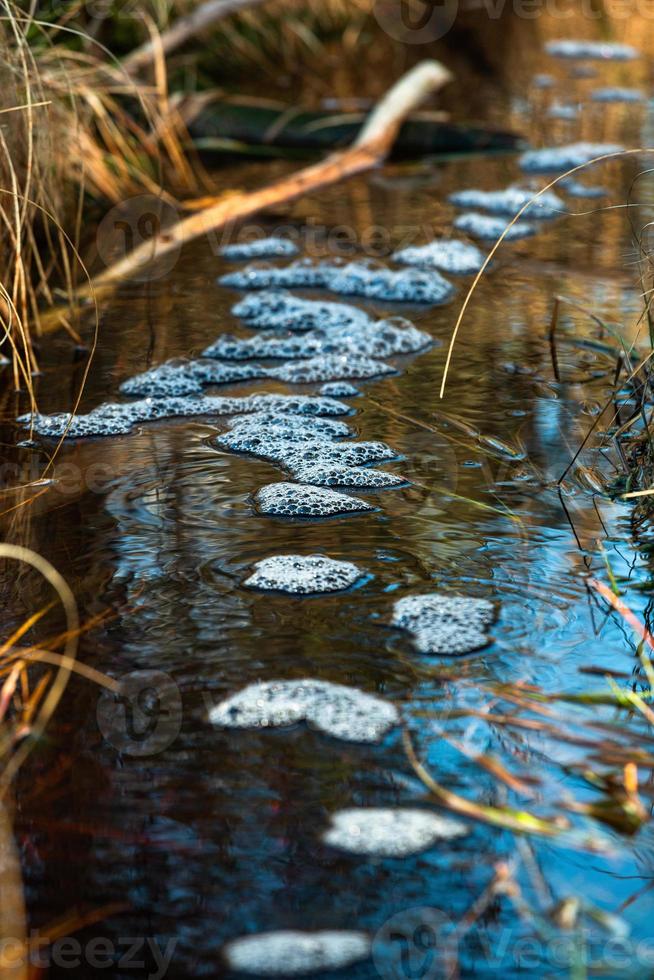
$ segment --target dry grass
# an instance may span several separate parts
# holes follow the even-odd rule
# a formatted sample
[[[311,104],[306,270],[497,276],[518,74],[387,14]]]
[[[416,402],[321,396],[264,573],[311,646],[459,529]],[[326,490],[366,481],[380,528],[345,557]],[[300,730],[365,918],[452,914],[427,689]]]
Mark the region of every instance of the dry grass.
[[[0,43],[2,50],[0,112],[4,117],[0,135],[0,312],[5,352],[12,359],[14,387],[29,391],[34,408],[32,377],[38,366],[34,348],[43,312],[65,294],[71,300],[79,279],[88,276],[79,252],[83,242],[84,213],[90,198],[109,206],[139,193],[152,193],[164,199],[178,192],[196,192],[199,186],[183,150],[184,128],[169,100],[165,64],[159,59],[154,64],[154,83],[136,84],[107,51],[64,21],[54,24],[41,23],[6,0],[0,4]],[[73,325],[62,319],[62,325],[80,343]],[[76,50],[72,43],[83,42],[90,50]]]

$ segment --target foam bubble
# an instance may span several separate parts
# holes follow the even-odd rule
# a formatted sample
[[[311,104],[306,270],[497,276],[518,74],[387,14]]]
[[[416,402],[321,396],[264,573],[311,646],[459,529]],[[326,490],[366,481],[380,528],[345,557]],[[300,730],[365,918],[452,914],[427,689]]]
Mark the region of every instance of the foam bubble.
[[[204,361],[168,362],[128,379],[121,384],[119,390],[127,396],[152,397],[182,396],[201,393],[204,386],[224,384],[258,379],[266,376],[266,369],[256,365],[221,364],[211,360]]]
[[[485,257],[474,245],[453,239],[439,239],[422,246],[413,246],[402,249],[393,254],[392,258],[399,263],[411,266],[435,268],[452,274],[463,275],[477,273],[483,264]]]
[[[605,87],[594,90],[591,95],[592,100],[596,102],[605,103],[619,102],[622,103],[637,103],[645,100],[645,95],[641,90],[633,88],[621,87]]]
[[[346,414],[348,407],[335,399],[323,397],[302,395],[284,395],[264,393],[239,398],[190,396],[186,397],[148,398],[129,403],[104,403],[87,414],[72,416],[68,413],[22,415],[16,421],[26,427],[31,426],[36,434],[50,438],[58,438],[66,433],[67,438],[109,437],[128,433],[138,424],[160,419],[186,417],[224,415],[236,415],[253,412],[268,412],[312,416],[332,416]]]
[[[292,362],[268,371],[268,376],[290,383],[314,383],[329,380],[374,378],[396,373],[394,368],[383,362],[361,355],[350,355],[329,354]]]
[[[216,726],[231,728],[258,728],[287,727],[304,721],[311,727],[341,740],[357,742],[379,742],[388,731],[399,723],[399,713],[393,704],[380,698],[347,686],[314,679],[279,680],[254,683],[212,708],[208,719]]]
[[[526,214],[530,220],[537,219],[548,219],[558,217],[567,210],[565,202],[552,192],[545,192],[534,201],[535,192],[517,187],[510,187],[504,190],[488,191],[472,189],[463,190],[450,195],[448,199],[455,206],[469,210],[487,211],[494,215],[510,218],[514,217],[526,204],[533,200]]]
[[[369,957],[371,950],[371,941],[366,933],[354,931],[336,931],[304,932],[292,930],[286,930],[246,936],[232,941],[225,946],[223,952],[230,969],[260,977],[270,976],[285,977],[298,976],[346,967]]]
[[[534,235],[538,230],[535,224],[522,220],[517,221],[507,230],[508,220],[472,212],[467,212],[455,218],[454,225],[457,229],[482,240],[496,240],[506,231],[504,240],[509,241],[522,239]]]
[[[422,595],[404,597],[394,604],[392,624],[408,631],[413,635],[415,645],[421,653],[454,655],[467,653],[481,648],[488,644],[487,630],[495,619],[494,605],[488,600],[431,593]]]
[[[231,261],[253,259],[265,257],[289,257],[298,254],[299,249],[295,243],[287,239],[275,236],[271,236],[254,240],[250,242],[237,242],[223,247],[220,252],[223,257]]]
[[[302,332],[317,328],[329,330],[335,327],[347,327],[366,324],[372,322],[368,314],[357,308],[346,304],[301,298],[284,291],[265,291],[243,299],[232,308],[233,314],[247,321],[248,325],[253,328],[283,330],[294,332]]]
[[[583,59],[609,61],[628,61],[639,57],[639,52],[632,46],[625,44],[610,42],[597,42],[582,40],[561,39],[548,42],[545,47],[546,52],[552,56],[568,59]]]
[[[260,514],[296,519],[309,518],[320,518],[372,511],[374,507],[359,498],[328,489],[310,485],[281,482],[262,487],[255,495],[255,501]]]
[[[317,328],[302,335],[283,338],[255,336],[244,340],[230,335],[221,336],[203,352],[205,357],[229,360],[292,359],[306,359],[320,355],[330,354],[378,358],[383,360],[396,355],[415,353],[431,345],[431,337],[403,318],[397,317],[378,321],[334,327],[328,330]]]
[[[522,155],[519,162],[522,169],[527,172],[540,173],[557,173],[564,172],[583,165],[597,157],[619,152],[624,148],[620,145],[580,142],[563,146],[531,150]]]
[[[282,555],[266,558],[256,563],[254,573],[242,583],[250,588],[304,595],[340,591],[353,585],[363,574],[355,564],[330,558],[323,555],[314,554],[309,556],[291,555]]]
[[[431,847],[439,841],[462,836],[468,832],[466,825],[459,821],[426,810],[414,808],[348,808],[331,815],[331,825],[322,838],[326,844],[353,853],[386,857],[404,857]]]
[[[343,398],[359,396],[360,392],[357,387],[347,382],[340,381],[338,382],[330,382],[321,386],[319,393],[324,396],[336,398]]]
[[[244,269],[223,276],[219,281],[222,285],[237,289],[306,288],[325,288],[337,293],[360,296],[394,302],[423,303],[433,305],[443,303],[450,299],[454,292],[454,287],[436,271],[429,271],[408,269],[395,272],[384,266],[367,261],[352,262],[344,264],[326,261],[313,264],[310,260],[302,259],[281,268],[262,264],[251,264]]]

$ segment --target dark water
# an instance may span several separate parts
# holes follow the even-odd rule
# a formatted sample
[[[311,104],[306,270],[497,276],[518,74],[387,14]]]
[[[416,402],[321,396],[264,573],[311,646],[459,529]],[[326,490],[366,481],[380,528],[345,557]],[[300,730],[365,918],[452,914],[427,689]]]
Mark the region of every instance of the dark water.
[[[602,961],[604,977],[652,975],[653,838],[647,825],[633,838],[565,810],[566,802],[597,803],[604,795],[582,777],[586,770],[620,775],[619,746],[636,742],[643,754],[641,797],[650,806],[652,738],[644,718],[607,707],[554,703],[550,731],[495,724],[465,714],[478,711],[544,720],[499,697],[495,684],[522,681],[552,692],[608,691],[604,678],[583,672],[588,666],[624,673],[618,683],[643,688],[631,632],[588,597],[588,572],[607,581],[603,548],[633,610],[647,615],[651,576],[647,543],[634,538],[628,506],[594,494],[578,468],[556,485],[611,391],[613,366],[617,341],[575,308],[563,313],[558,351],[561,382],[554,378],[547,332],[554,296],[569,295],[645,343],[631,226],[650,220],[651,178],[642,178],[631,196],[641,207],[618,210],[645,160],[604,166],[593,179],[611,189],[601,204],[569,198],[572,210],[593,212],[547,224],[536,238],[503,248],[494,271],[481,282],[462,328],[444,400],[438,400],[446,346],[398,363],[401,375],[365,386],[350,422],[360,438],[385,440],[404,456],[396,468],[413,481],[410,487],[369,496],[380,508],[371,515],[299,526],[254,515],[251,494],[280,475],[270,464],[217,451],[211,440],[221,425],[196,420],[144,425],[136,435],[64,446],[55,463],[56,484],[29,507],[7,514],[5,536],[43,553],[72,585],[85,619],[109,609],[111,616],[81,641],[80,658],[114,677],[148,670],[174,693],[150,738],[120,739],[121,717],[111,741],[98,728],[108,704],[88,682],[74,678],[59,713],[18,781],[16,822],[33,928],[116,902],[126,907],[74,934],[83,950],[79,966],[52,963],[51,976],[142,977],[156,972],[151,953],[128,956],[130,936],[173,950],[167,977],[224,976],[220,947],[229,938],[270,929],[362,928],[375,933],[393,916],[415,907],[434,908],[460,924],[460,976],[584,976],[586,956]],[[319,842],[330,813],[345,806],[410,804],[427,799],[395,732],[379,746],[346,745],[302,728],[264,733],[213,730],[206,720],[210,705],[255,679],[315,676],[363,688],[402,704],[418,755],[442,785],[478,803],[517,806],[545,816],[566,812],[575,826],[604,839],[606,855],[470,822],[470,834],[408,859],[373,859],[337,853]],[[229,309],[237,297],[215,283],[227,266],[216,255],[216,243],[202,240],[187,249],[167,275],[147,285],[135,284],[102,302],[99,341],[81,409],[115,396],[120,380],[172,356],[198,352],[223,331],[242,332]],[[323,256],[341,225],[361,250],[382,236],[382,250],[447,231],[454,215],[446,194],[465,186],[502,187],[518,176],[514,159],[395,165],[304,200],[262,225],[317,229],[306,249]],[[395,597],[434,589],[489,597],[501,605],[492,646],[456,661],[419,657],[405,636],[387,626]],[[577,122],[552,121],[545,112],[551,94],[529,89],[517,77],[513,94],[487,111],[540,143],[617,139],[636,146],[652,128],[649,108],[586,106]],[[285,551],[320,552],[356,562],[369,573],[362,586],[345,594],[306,600],[250,593],[239,585],[255,560]],[[69,410],[84,368],[62,335],[45,348],[38,394],[41,411]],[[632,932],[624,942],[586,917],[587,942],[548,923],[546,910],[570,895],[622,919]],[[343,971],[346,978],[451,976],[417,947],[403,966],[396,954]],[[553,97],[566,99],[609,81],[644,84],[641,66],[603,66],[598,79],[573,80],[567,64],[550,66],[559,79]],[[446,345],[469,279],[463,279],[453,304],[437,309],[393,307]],[[39,473],[51,448],[17,449],[18,429],[4,426],[3,454],[27,479]],[[16,621],[48,595],[35,574],[20,572],[10,611]],[[256,184],[283,165],[242,164],[219,175],[223,185]],[[527,784],[525,794],[509,789],[473,759],[490,753]],[[507,863],[521,890],[521,899],[483,895],[500,864]],[[591,439],[580,461],[611,479],[619,462]],[[491,451],[442,417],[442,412],[523,452]],[[112,965],[99,967],[87,949],[100,936],[110,943]],[[23,407],[5,397],[6,417]],[[380,316],[392,308],[367,303]]]

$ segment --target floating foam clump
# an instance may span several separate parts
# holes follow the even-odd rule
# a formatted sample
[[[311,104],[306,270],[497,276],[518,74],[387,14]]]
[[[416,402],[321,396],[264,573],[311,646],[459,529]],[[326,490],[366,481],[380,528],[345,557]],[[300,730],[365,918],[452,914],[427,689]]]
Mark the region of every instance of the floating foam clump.
[[[423,595],[405,597],[394,604],[392,624],[408,631],[413,635],[416,647],[421,653],[454,655],[467,653],[481,648],[489,643],[487,632],[495,617],[494,605],[487,600],[453,596],[432,593]]]
[[[333,436],[327,433],[326,438],[291,431],[289,439],[281,435],[267,433],[265,425],[259,428],[239,426],[229,432],[220,435],[215,439],[218,444],[232,451],[256,456],[282,465],[296,475],[299,468],[314,465],[336,464],[343,466],[363,466],[373,462],[396,458],[396,453],[384,442],[332,442]]]
[[[608,195],[608,190],[600,186],[586,185],[572,178],[568,178],[559,182],[559,186],[563,189],[571,196],[581,198],[594,199]]]
[[[463,190],[450,195],[448,200],[457,207],[472,210],[487,211],[492,214],[512,219],[528,202],[533,201],[525,215],[530,219],[551,219],[559,216],[567,210],[565,202],[552,192],[544,192],[541,196],[534,200],[536,192],[516,187],[510,187],[504,190],[486,191],[473,189]]]
[[[328,330],[335,327],[346,327],[371,323],[371,318],[364,311],[346,304],[315,300],[304,299],[283,291],[266,291],[247,297],[232,307],[232,313],[240,318],[245,319],[250,327],[261,329],[287,330],[293,332],[300,332],[317,328]]]
[[[200,394],[204,386],[243,382],[268,377],[292,383],[309,383],[346,378],[366,379],[394,373],[394,369],[381,361],[372,359],[364,355],[353,353],[348,355],[330,354],[320,355],[276,368],[266,368],[256,364],[223,363],[215,360],[189,362],[181,365],[167,363],[121,383],[120,390],[124,395],[166,398]]]
[[[367,468],[369,463],[396,458],[394,451],[383,442],[336,443],[330,440],[341,437],[342,431],[313,432],[310,428],[289,426],[274,429],[272,435],[266,423],[249,426],[243,424],[217,437],[216,442],[229,450],[263,458],[285,469],[301,483],[322,487],[347,487],[378,490],[403,486],[408,481],[389,472]]]
[[[454,227],[482,240],[497,240],[507,229],[508,220],[472,212],[466,212],[455,219]],[[521,239],[535,235],[538,229],[533,223],[518,219],[507,231],[504,240],[508,241]]]
[[[341,415],[348,411],[347,407],[337,400],[324,397],[295,395],[259,394],[241,398],[213,397],[185,397],[149,398],[129,403],[107,403],[99,406],[87,415],[72,416],[67,413],[48,415],[23,415],[17,419],[18,423],[26,427],[31,425],[36,434],[46,437],[58,438],[66,433],[67,438],[109,437],[127,433],[140,423],[161,419],[210,415],[236,415],[253,412],[289,413],[295,415],[317,416],[324,415],[328,416]]]
[[[201,393],[204,386],[216,385],[253,380],[266,376],[266,370],[257,365],[245,365],[221,364],[211,360],[203,361],[169,362],[128,379],[120,385],[120,392],[128,396],[153,397],[182,396]]]
[[[462,275],[477,273],[483,264],[485,257],[476,247],[468,243],[452,239],[439,239],[422,246],[415,246],[407,247],[396,252],[391,256],[395,261],[405,265],[429,268],[433,268],[453,274]]]
[[[294,361],[268,371],[268,376],[290,383],[314,383],[329,380],[374,378],[395,373],[395,369],[383,362],[361,355],[351,354],[347,355],[327,354],[304,360]]]
[[[615,102],[634,103],[644,101],[645,97],[644,93],[638,89],[622,87],[607,87],[594,90],[591,95],[592,100],[596,102],[607,103]]]
[[[244,412],[263,412],[286,413],[294,415],[311,416],[335,416],[342,415],[348,412],[348,407],[335,399],[317,396],[301,395],[285,395],[267,393],[253,395],[239,399],[235,398],[229,400],[236,406],[232,412],[225,411],[221,414],[240,414]],[[218,402],[219,398],[204,400]]]
[[[372,511],[373,507],[361,499],[331,490],[310,485],[282,482],[265,486],[256,493],[255,499],[259,512],[266,515],[294,518],[320,518]]]
[[[441,840],[464,836],[468,831],[466,825],[459,821],[438,815],[427,810],[412,808],[348,808],[333,814],[331,818],[331,825],[322,838],[325,843],[340,849],[354,853],[387,857],[403,857],[416,853],[432,846]]]
[[[431,337],[403,318],[398,317],[372,322],[335,327],[328,330],[317,328],[301,336],[274,338],[255,336],[245,340],[224,334],[204,351],[205,357],[229,360],[290,359],[306,359],[320,355],[332,354],[386,359],[396,355],[414,353],[432,344]]]
[[[615,61],[626,61],[635,59],[639,56],[639,52],[631,46],[626,44],[607,42],[596,42],[580,40],[564,40],[550,41],[544,48],[552,56],[569,59],[581,59]]]
[[[579,142],[563,146],[527,151],[520,159],[520,166],[525,172],[542,173],[556,173],[568,171],[585,164],[598,157],[620,152],[624,147],[616,144],[597,144],[586,142]]]
[[[254,683],[214,707],[208,719],[217,726],[231,728],[258,728],[287,727],[304,721],[311,727],[341,740],[356,742],[378,742],[393,727],[399,723],[399,713],[392,703],[348,686],[312,679],[269,681]]]
[[[325,487],[336,487],[378,490],[396,488],[406,485],[407,481],[395,474],[380,470],[368,468],[350,467],[340,464],[325,462],[327,463],[312,463],[304,465],[294,465],[292,472],[293,476],[304,483]]]
[[[270,557],[256,563],[254,573],[242,583],[247,587],[270,591],[277,591],[304,595],[340,591],[353,585],[363,574],[354,563],[336,560],[322,555],[314,554],[309,556],[291,555],[282,555]]]
[[[233,940],[224,947],[223,954],[230,968],[236,971],[260,977],[272,976],[281,977],[299,976],[342,968],[368,958],[371,952],[371,940],[366,933],[354,931],[335,931],[305,932],[286,930],[277,932],[261,933]]]
[[[224,275],[219,281],[222,285],[238,289],[303,288],[326,288],[333,292],[395,302],[423,303],[433,305],[446,302],[454,294],[454,287],[436,271],[429,271],[409,269],[395,272],[384,266],[362,261],[343,264],[325,261],[313,264],[310,260],[302,259],[282,268],[254,263],[242,270]]]
[[[360,392],[356,386],[346,382],[341,381],[339,382],[330,382],[322,385],[319,391],[321,395],[334,398],[342,398],[359,396]]]
[[[306,419],[262,414],[236,418],[230,425],[231,431],[222,434],[215,439],[219,445],[232,451],[257,456],[284,468],[298,481],[320,487],[347,487],[378,490],[403,486],[408,481],[389,472],[367,468],[369,463],[396,458],[396,453],[383,442],[337,443],[333,441],[349,434],[348,426],[328,419]]]
[[[228,426],[239,439],[251,438],[253,446],[264,446],[270,438],[295,441],[314,441],[322,438],[330,440],[343,438],[351,434],[349,426],[343,422],[325,418],[313,418],[284,414],[277,414],[269,412],[258,412],[229,419]]]
[[[296,244],[288,239],[272,236],[246,242],[238,242],[223,247],[219,253],[228,260],[243,260],[267,257],[289,257],[298,254],[299,249]]]
[[[579,114],[579,108],[574,105],[555,102],[548,108],[548,116],[555,119],[568,120],[573,120],[577,118]]]

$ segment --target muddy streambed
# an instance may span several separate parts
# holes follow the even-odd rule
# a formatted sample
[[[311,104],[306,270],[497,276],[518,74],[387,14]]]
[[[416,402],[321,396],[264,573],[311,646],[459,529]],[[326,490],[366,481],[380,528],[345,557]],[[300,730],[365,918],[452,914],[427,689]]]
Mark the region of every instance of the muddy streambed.
[[[375,509],[343,518],[298,523],[255,512],[253,494],[284,477],[272,462],[233,453],[215,441],[226,425],[202,417],[142,423],[131,434],[65,443],[56,461],[56,484],[33,503],[6,516],[6,537],[43,553],[72,584],[85,618],[112,613],[81,641],[82,660],[115,677],[149,671],[150,693],[118,705],[84,681],[72,680],[63,706],[18,780],[16,825],[33,925],[44,925],[71,911],[125,905],[75,935],[83,950],[78,964],[53,959],[51,976],[96,976],[87,948],[99,936],[111,945],[106,976],[155,976],[162,956],[169,977],[228,975],[220,949],[238,936],[279,929],[361,930],[376,937],[371,957],[338,973],[348,977],[453,976],[455,958],[461,976],[582,975],[584,960],[603,964],[604,976],[642,976],[652,969],[652,836],[647,824],[633,837],[574,810],[608,800],[596,777],[622,778],[622,747],[635,740],[647,757],[653,750],[645,719],[608,706],[558,702],[533,711],[498,685],[535,684],[550,694],[608,691],[603,672],[616,672],[619,683],[639,690],[645,685],[631,632],[588,597],[588,573],[606,580],[606,556],[631,608],[647,618],[652,573],[647,539],[633,539],[629,506],[597,493],[596,481],[614,476],[618,461],[593,438],[560,487],[559,480],[610,393],[617,341],[575,307],[561,312],[556,379],[546,332],[556,294],[594,309],[644,346],[633,230],[651,220],[654,194],[650,176],[630,186],[645,160],[607,163],[582,180],[607,190],[601,199],[562,195],[570,214],[539,224],[536,235],[506,245],[475,295],[462,328],[443,402],[437,399],[450,333],[470,277],[450,277],[458,292],[446,305],[393,304],[306,290],[299,295],[349,302],[375,316],[404,315],[436,342],[430,349],[391,360],[397,373],[357,384],[362,394],[342,401],[355,439],[381,440],[396,450],[398,461],[381,467],[404,477],[407,485],[362,495]],[[567,816],[574,831],[560,840],[514,834],[470,819],[464,830],[410,856],[360,855],[337,849],[322,839],[334,812],[354,806],[411,807],[428,801],[396,727],[378,745],[338,740],[305,724],[261,732],[211,726],[210,708],[252,682],[279,678],[333,681],[379,696],[400,706],[417,755],[441,785],[479,804],[518,807],[549,818]],[[374,257],[448,233],[459,211],[446,200],[455,190],[504,188],[521,177],[515,157],[394,165],[320,194],[257,223],[267,232],[292,232],[310,257]],[[116,398],[121,381],[173,357],[197,355],[222,334],[252,335],[230,309],[244,294],[216,282],[238,266],[220,257],[216,240],[195,242],[158,280],[126,286],[101,307],[99,341],[80,411]],[[637,146],[646,141],[652,122],[649,104],[593,102],[594,88],[647,84],[640,63],[596,65],[596,78],[578,77],[578,62],[542,60],[554,83],[520,84],[492,112],[542,146],[586,139]],[[420,654],[406,632],[390,627],[394,601],[433,590],[491,600],[499,610],[488,647],[457,659]],[[255,564],[270,555],[319,553],[357,565],[363,574],[345,592],[308,598],[254,591],[242,586]],[[41,412],[69,411],[85,367],[63,335],[45,348],[38,395]],[[3,459],[26,480],[38,474],[54,444],[19,445],[25,433],[8,421],[3,427]],[[270,377],[221,387],[215,393],[240,396],[259,391],[316,394],[321,384],[294,386]],[[11,611],[16,620],[45,601],[38,578],[22,571]],[[222,172],[224,186],[258,183],[286,165],[255,163]],[[582,903],[573,929],[561,929],[567,898]],[[496,875],[509,874],[513,898],[487,891]],[[29,407],[5,394],[4,419]],[[648,807],[652,781],[644,764],[642,797]],[[129,958],[129,937],[142,937],[141,952]],[[583,105],[578,113],[560,112],[561,103]]]

